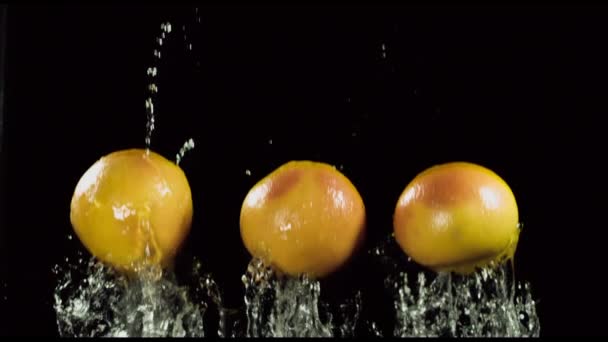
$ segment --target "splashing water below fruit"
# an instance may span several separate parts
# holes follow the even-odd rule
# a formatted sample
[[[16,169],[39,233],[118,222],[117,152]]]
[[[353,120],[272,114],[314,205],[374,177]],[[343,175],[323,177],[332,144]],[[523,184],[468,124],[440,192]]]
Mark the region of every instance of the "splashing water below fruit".
[[[195,262],[194,278],[195,282],[194,293],[190,292],[188,287],[178,285],[175,274],[153,267],[141,269],[135,277],[128,277],[93,259],[86,261],[81,257],[75,264],[68,260],[65,266],[55,266],[54,271],[60,278],[54,294],[54,305],[59,333],[63,337],[205,337],[203,317],[210,301],[221,303],[216,284],[208,274],[199,275],[200,263]]]
[[[361,306],[361,296],[357,296],[340,307],[340,313],[341,325],[334,324],[328,304],[320,302],[320,282],[306,276],[294,277],[281,277],[259,259],[253,259],[248,266],[247,273],[241,278],[245,286],[245,304],[247,323],[245,337],[353,337]]]
[[[493,263],[467,275],[443,272],[437,273],[422,268],[404,255],[392,236],[369,252],[380,262],[388,275],[385,280],[385,287],[393,298],[395,314],[394,336],[399,337],[538,337],[540,333],[540,322],[536,310],[536,302],[533,298],[530,284],[525,282],[516,282],[513,262],[504,262],[497,265]]]

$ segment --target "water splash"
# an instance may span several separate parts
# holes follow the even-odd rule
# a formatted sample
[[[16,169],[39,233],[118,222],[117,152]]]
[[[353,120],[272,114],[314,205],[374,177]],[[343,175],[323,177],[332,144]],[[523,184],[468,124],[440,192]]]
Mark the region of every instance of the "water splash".
[[[369,252],[388,276],[385,280],[385,286],[394,298],[394,305],[396,312],[396,323],[393,334],[399,337],[538,337],[540,333],[540,322],[536,310],[536,302],[533,298],[530,283],[515,281],[514,263],[503,263],[499,265],[478,269],[475,273],[465,276],[447,273],[437,273],[429,271],[416,263],[404,253],[397,243],[393,233]]]
[[[195,258],[193,275],[196,282],[194,285],[196,296],[198,298],[203,298],[203,302],[215,305],[219,318],[217,333],[217,337],[236,337],[235,332],[236,330],[235,325],[241,322],[233,319],[239,313],[239,309],[232,309],[224,307],[222,293],[218,285],[209,273],[202,273],[202,263]]]
[[[368,335],[374,337],[383,337],[382,331],[381,330],[375,322],[366,321],[365,323],[366,325]]]
[[[130,278],[116,272],[111,268],[93,259],[87,261],[82,257],[75,263],[71,263],[68,258],[65,266],[56,265],[53,271],[60,278],[54,294],[54,308],[56,313],[59,335],[65,337],[204,337],[203,317],[207,308],[207,303],[195,294],[194,301],[187,287],[178,285],[173,273],[164,272],[158,268],[147,268],[138,272],[138,276]],[[208,287],[214,284],[209,275],[202,276],[198,273],[200,288],[196,291],[209,293]]]
[[[320,302],[320,283],[305,276],[294,278],[280,276],[259,259],[253,259],[249,265],[246,273],[242,278],[245,288],[245,306],[247,322],[245,337],[315,337],[354,336],[355,327],[359,316],[361,301],[360,295],[340,307],[340,312],[343,323],[337,326],[332,322],[332,317],[328,305]]]
[[[147,116],[145,141],[146,151],[149,151],[151,144],[151,140],[153,132],[155,129],[155,112],[154,103],[158,92],[158,88],[156,79],[158,74],[158,67],[161,57],[161,52],[164,40],[166,40],[168,36],[172,31],[172,26],[170,22],[161,23],[161,29],[160,36],[156,37],[156,46],[154,50],[154,61],[153,65],[147,68],[147,75],[149,80],[147,89],[148,91],[148,97],[146,98],[145,105]]]
[[[418,272],[416,282],[411,281],[405,272],[400,273],[397,278],[388,281],[395,294],[396,324],[393,335],[400,337],[539,337],[540,325],[529,283],[515,285],[509,270],[512,265],[504,264],[495,268],[484,268],[471,275],[463,276],[447,273],[440,273],[430,280],[424,272]]]
[[[178,166],[183,158],[184,158],[185,154],[194,149],[195,145],[194,140],[191,138],[185,142],[176,155],[176,163]]]

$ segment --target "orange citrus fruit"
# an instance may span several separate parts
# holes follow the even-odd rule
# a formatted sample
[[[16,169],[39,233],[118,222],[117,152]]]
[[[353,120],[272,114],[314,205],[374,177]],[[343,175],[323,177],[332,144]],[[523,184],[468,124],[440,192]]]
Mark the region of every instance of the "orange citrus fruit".
[[[170,266],[171,262],[189,231],[192,218],[192,201],[190,188],[184,173],[176,164],[153,152],[140,149],[130,149],[112,153],[101,158],[86,171],[77,184],[72,198],[70,216],[72,225],[76,234],[87,249],[97,258],[122,270],[132,270],[136,264],[148,264]]]
[[[471,273],[478,267],[484,267],[504,259],[511,259],[515,252],[519,236],[518,207],[513,193],[507,183],[491,170],[475,164],[464,162],[453,162],[432,167],[417,175],[407,186],[399,198],[394,214],[394,231],[396,240],[401,247],[414,261],[437,271],[451,271],[463,274]]]
[[[335,271],[348,261],[362,241],[365,225],[365,208],[361,197],[355,187],[344,175],[328,164],[309,161],[292,161],[283,165],[258,182],[248,193],[242,205],[240,220],[241,237],[247,250],[255,257],[265,260],[282,272],[293,276],[304,274],[314,277],[323,277]]]

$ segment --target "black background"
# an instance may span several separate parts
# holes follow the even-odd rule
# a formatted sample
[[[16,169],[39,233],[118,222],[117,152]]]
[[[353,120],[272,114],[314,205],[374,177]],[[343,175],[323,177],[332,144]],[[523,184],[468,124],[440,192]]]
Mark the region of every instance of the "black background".
[[[173,32],[165,42],[159,67],[156,128],[151,147],[172,160],[184,141],[192,136],[197,146],[181,163],[193,191],[195,218],[187,244],[179,258],[180,269],[188,270],[193,256],[199,257],[221,286],[230,307],[242,305],[243,288],[240,279],[250,258],[240,240],[238,222],[242,199],[257,180],[288,160],[309,159],[340,165],[364,198],[368,215],[368,250],[390,235],[393,208],[402,190],[417,173],[434,164],[457,160],[473,161],[493,169],[509,183],[518,201],[523,230],[516,259],[516,278],[530,282],[538,307],[543,335],[605,335],[606,295],[603,176],[600,167],[606,154],[602,118],[607,113],[608,7],[422,6],[199,6],[198,15],[194,7],[130,6],[33,7],[12,5],[8,10],[6,73],[7,92],[2,155],[2,254],[6,301],[2,301],[0,332],[19,335],[56,335],[52,296],[57,280],[50,269],[81,246],[66,238],[70,234],[69,203],[75,186],[82,173],[101,156],[121,148],[144,147],[147,68],[154,63],[153,52],[162,21],[171,21]],[[390,301],[381,300],[382,275],[364,253],[356,264],[322,283],[326,297],[346,298],[352,289],[363,288],[365,315],[389,327],[394,312]]]

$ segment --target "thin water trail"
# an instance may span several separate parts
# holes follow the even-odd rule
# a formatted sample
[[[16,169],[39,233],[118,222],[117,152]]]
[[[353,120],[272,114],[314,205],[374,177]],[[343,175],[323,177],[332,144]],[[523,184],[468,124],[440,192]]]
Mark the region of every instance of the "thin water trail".
[[[157,110],[155,108],[159,92],[159,82],[158,78],[161,61],[167,42],[177,29],[179,35],[179,24],[175,29],[170,21],[161,23],[159,35],[155,37],[155,46],[153,52],[153,63],[147,68],[146,72],[148,80],[147,91],[148,96],[145,101],[145,106],[147,117],[145,139],[145,143],[147,154],[151,147],[153,133],[156,127]],[[188,34],[189,29],[184,22],[181,26],[181,30],[183,34],[183,44],[190,55],[193,51],[193,43],[192,38]],[[200,25],[201,21],[201,15],[197,6],[194,10],[196,16],[194,16],[196,24]]]
[[[146,267],[139,269],[137,275],[129,277],[116,271],[92,258],[88,260],[80,256],[75,263],[67,258],[64,265],[56,265],[53,271],[59,277],[54,296],[54,305],[59,335],[65,337],[205,337],[203,318],[208,306],[209,298],[219,297],[213,290],[215,283],[209,274],[200,274],[200,263],[196,262],[193,274],[198,285],[193,294],[187,286],[179,285],[174,274],[155,267]]]
[[[327,304],[320,302],[320,283],[306,276],[295,278],[280,276],[259,259],[253,259],[249,265],[246,273],[242,278],[245,288],[245,307],[247,323],[244,335],[248,337],[344,337],[353,336],[360,312],[361,298],[358,294],[353,300],[341,305],[340,312],[342,324],[337,325],[333,322],[332,315]]]
[[[148,97],[146,98],[145,105],[147,116],[145,141],[146,151],[150,151],[152,135],[155,129],[156,116],[155,109],[155,102],[159,92],[157,78],[159,70],[159,66],[162,55],[163,46],[173,30],[171,22],[165,22],[160,25],[160,34],[155,38],[154,59],[152,65],[147,68],[148,85],[147,87]]]
[[[176,155],[176,163],[178,166],[186,154],[187,153],[195,148],[195,144],[193,139],[191,138],[185,142]]]

